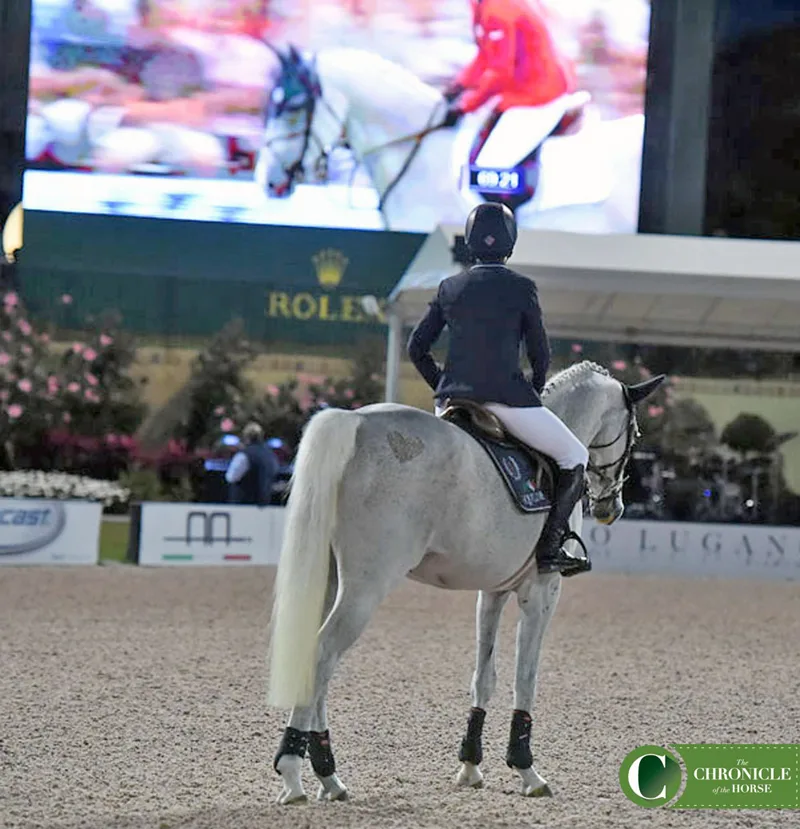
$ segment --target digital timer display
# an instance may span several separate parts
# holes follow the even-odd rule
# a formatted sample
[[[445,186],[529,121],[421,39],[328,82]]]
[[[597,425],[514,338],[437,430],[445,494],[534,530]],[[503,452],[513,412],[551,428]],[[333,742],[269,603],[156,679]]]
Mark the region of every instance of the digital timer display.
[[[519,169],[498,169],[475,167],[470,167],[470,186],[485,192],[504,194],[519,193],[523,188],[523,178]]]

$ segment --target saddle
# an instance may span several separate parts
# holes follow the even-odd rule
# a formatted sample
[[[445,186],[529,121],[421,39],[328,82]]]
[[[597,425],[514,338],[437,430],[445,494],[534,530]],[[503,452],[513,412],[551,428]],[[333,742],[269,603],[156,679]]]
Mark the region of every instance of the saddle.
[[[453,398],[447,400],[441,418],[461,428],[480,444],[492,460],[517,507],[525,513],[537,513],[551,509],[557,471],[553,460],[522,443],[508,433],[498,418],[481,404],[470,400]]]

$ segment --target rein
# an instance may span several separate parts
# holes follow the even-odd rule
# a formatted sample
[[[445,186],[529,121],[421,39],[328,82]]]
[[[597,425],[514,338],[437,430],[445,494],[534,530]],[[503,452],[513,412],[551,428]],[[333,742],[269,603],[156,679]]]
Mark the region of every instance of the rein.
[[[616,444],[624,437],[626,441],[624,451],[620,458],[607,464],[597,465],[590,460],[587,466],[587,472],[591,472],[607,485],[597,497],[589,496],[594,502],[620,494],[628,477],[620,477],[620,473],[629,461],[635,440],[641,435],[636,420],[633,405],[626,392],[625,397],[628,413],[628,422],[614,439],[604,444],[592,444],[588,446],[589,450],[609,449]]]

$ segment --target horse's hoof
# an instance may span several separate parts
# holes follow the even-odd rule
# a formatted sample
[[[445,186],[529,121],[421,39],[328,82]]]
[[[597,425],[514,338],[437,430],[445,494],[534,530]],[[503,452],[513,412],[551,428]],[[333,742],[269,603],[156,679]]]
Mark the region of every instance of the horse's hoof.
[[[340,801],[344,801],[348,799],[348,792],[346,788],[339,779],[337,775],[334,774],[324,778],[320,778],[320,785],[317,795],[317,800]]]
[[[553,793],[548,784],[545,784],[536,788],[523,786],[522,792],[523,796],[535,798],[540,797],[552,797]]]
[[[462,764],[456,778],[456,784],[461,787],[479,788],[483,788],[483,776],[479,766],[466,762]]]
[[[308,798],[304,792],[293,792],[290,790],[284,790],[277,799],[277,803],[280,805],[292,805],[307,802]]]
[[[349,795],[347,789],[342,789],[337,792],[330,792],[321,784],[317,793],[317,800],[320,801],[341,802],[349,800]]]

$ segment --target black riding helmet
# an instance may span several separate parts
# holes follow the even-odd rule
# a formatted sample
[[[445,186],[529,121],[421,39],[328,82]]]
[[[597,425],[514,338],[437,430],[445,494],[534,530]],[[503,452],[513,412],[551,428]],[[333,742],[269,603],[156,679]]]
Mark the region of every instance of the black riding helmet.
[[[501,261],[512,254],[517,238],[517,228],[515,219],[511,210],[503,204],[492,202],[477,205],[471,212],[465,225],[465,242],[470,251],[479,261]]]

